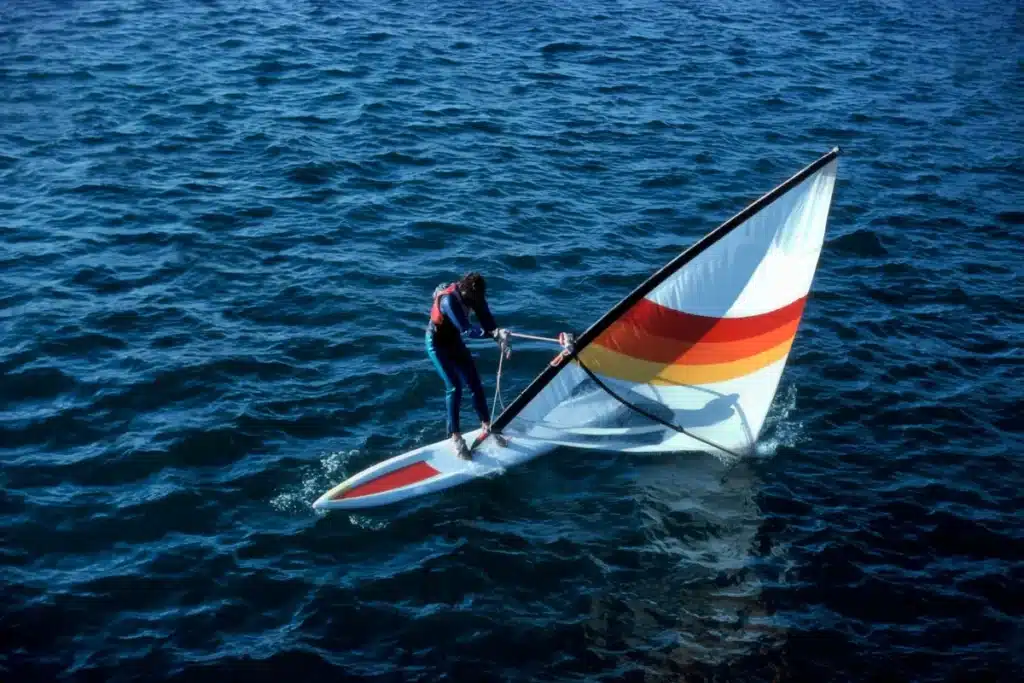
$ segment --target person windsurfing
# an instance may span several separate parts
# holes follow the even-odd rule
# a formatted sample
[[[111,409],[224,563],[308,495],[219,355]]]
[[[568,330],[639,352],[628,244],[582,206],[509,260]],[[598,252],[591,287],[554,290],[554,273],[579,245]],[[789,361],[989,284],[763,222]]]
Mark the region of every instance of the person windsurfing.
[[[461,435],[459,415],[463,384],[468,385],[472,395],[473,406],[481,422],[484,437],[491,434],[502,447],[506,445],[505,439],[497,433],[491,433],[486,396],[472,356],[462,338],[478,339],[490,336],[498,343],[502,354],[508,355],[508,330],[498,328],[486,300],[486,282],[479,272],[470,272],[456,282],[438,287],[435,291],[425,338],[427,353],[446,386],[447,431],[453,443],[454,450],[460,458],[471,459],[470,451]],[[481,324],[470,324],[469,312],[474,313]]]

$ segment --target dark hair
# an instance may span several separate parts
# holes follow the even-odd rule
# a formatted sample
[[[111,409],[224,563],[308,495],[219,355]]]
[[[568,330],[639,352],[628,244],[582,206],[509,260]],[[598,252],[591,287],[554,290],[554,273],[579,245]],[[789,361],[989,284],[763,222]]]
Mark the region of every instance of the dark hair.
[[[483,276],[479,273],[474,271],[467,274],[459,281],[459,290],[462,296],[470,301],[475,302],[481,301],[485,298],[486,292],[486,284]]]

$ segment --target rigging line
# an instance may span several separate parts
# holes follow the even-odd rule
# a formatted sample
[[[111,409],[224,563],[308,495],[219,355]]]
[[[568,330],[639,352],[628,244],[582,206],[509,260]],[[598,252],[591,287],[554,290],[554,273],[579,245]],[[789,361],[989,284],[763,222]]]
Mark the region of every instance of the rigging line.
[[[737,458],[743,457],[736,452],[689,432],[685,429],[648,412],[624,399],[609,387],[588,368],[576,354],[574,350],[566,349],[589,377],[603,390],[625,406],[646,417],[674,430]]]
[[[503,362],[505,355],[504,353],[499,353],[499,362],[496,377],[496,383],[495,396],[492,402],[491,417],[492,423],[495,416],[495,411],[500,401],[500,404],[503,412],[506,407],[500,393],[500,385],[502,373]],[[561,344],[560,340],[556,338],[551,338],[509,331],[507,336],[526,339],[556,343]]]
[[[502,369],[504,357],[504,353],[499,353],[499,362],[496,377],[496,381],[495,396],[492,402],[492,406],[490,419],[493,424],[496,406],[500,398],[500,385],[502,373]],[[504,411],[504,405],[502,401],[502,408]]]
[[[551,338],[520,333],[508,331],[509,336],[514,337],[533,340],[550,342],[560,344],[560,340],[556,338]]]

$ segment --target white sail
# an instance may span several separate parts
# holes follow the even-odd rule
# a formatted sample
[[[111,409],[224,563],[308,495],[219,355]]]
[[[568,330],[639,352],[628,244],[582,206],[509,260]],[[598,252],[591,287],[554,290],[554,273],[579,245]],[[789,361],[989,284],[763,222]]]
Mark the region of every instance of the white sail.
[[[719,450],[735,452],[752,446],[761,431],[796,334],[821,251],[836,175],[838,150],[833,150],[704,238],[639,287],[581,337],[572,358],[555,359],[557,366],[543,373],[495,423],[504,434],[574,446],[628,451]]]

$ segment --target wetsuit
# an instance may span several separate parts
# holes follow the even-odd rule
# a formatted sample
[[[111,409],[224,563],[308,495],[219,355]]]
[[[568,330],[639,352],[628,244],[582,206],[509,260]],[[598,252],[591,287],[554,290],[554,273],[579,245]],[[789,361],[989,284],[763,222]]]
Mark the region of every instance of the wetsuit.
[[[463,384],[468,385],[472,395],[474,408],[481,422],[490,422],[484,390],[471,354],[463,341],[462,336],[475,339],[491,335],[497,327],[485,299],[471,307],[453,287],[448,287],[436,298],[425,336],[427,352],[446,385],[447,435],[460,432],[459,415]],[[483,326],[470,324],[468,314],[471,309]]]

